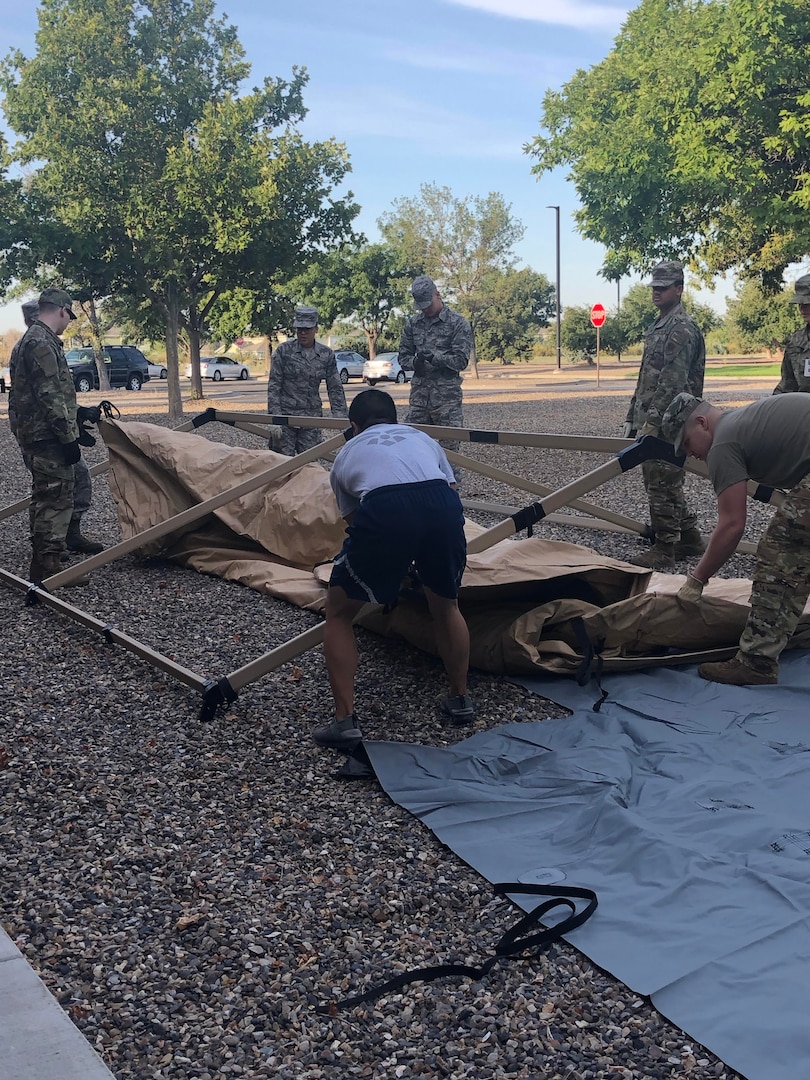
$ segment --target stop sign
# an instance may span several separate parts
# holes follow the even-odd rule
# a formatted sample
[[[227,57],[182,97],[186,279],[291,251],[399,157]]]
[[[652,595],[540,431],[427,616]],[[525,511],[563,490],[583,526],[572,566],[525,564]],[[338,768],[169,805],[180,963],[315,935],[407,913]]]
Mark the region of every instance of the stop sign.
[[[606,311],[604,307],[600,302],[593,305],[590,314],[590,320],[593,326],[597,328],[601,327],[606,322]]]

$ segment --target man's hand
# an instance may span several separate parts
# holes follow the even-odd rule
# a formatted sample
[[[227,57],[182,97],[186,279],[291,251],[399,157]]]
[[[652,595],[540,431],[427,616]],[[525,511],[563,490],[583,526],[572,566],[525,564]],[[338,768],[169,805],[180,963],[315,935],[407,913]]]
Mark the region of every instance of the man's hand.
[[[426,364],[419,354],[417,354],[414,359],[413,364],[413,372],[415,376],[422,377],[426,374]]]
[[[622,437],[627,438],[635,438],[636,434],[636,430],[632,427],[632,422],[626,421],[623,426],[622,433]]]
[[[88,431],[88,425],[97,425],[101,417],[101,407],[97,406],[91,407],[77,406],[77,421],[79,428],[79,442],[81,446],[91,447],[95,445],[96,441],[92,434]]]
[[[638,437],[643,437],[647,435],[651,435],[659,438],[659,428],[657,425],[647,422],[643,426],[638,433]]]
[[[677,600],[682,603],[690,605],[697,604],[701,598],[705,583],[695,577],[691,574],[688,574],[685,584],[681,587],[676,595]]]
[[[283,429],[281,425],[268,425],[268,443],[269,449],[280,453],[282,444],[282,435]]]
[[[81,451],[78,439],[66,444],[61,444],[61,451],[66,465],[74,465],[80,461],[81,457]]]

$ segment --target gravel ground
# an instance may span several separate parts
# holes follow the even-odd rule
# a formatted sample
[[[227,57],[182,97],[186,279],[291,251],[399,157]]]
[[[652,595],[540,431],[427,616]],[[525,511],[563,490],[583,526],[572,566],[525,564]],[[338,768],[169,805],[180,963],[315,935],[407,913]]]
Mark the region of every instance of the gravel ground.
[[[420,986],[328,1019],[313,1007],[331,996],[355,993],[402,968],[445,961],[475,963],[483,959],[518,912],[372,783],[345,784],[331,778],[340,756],[313,746],[307,731],[328,713],[328,685],[320,649],[247,687],[226,714],[207,724],[197,719],[198,697],[129,654],[43,607],[25,606],[22,592],[2,588],[0,602],[5,677],[0,686],[0,920],[22,951],[119,1080],[255,1078],[513,1078],[555,1080],[734,1077],[732,1071],[659,1015],[653,1007],[563,943],[537,959],[504,964],[479,983],[444,981]],[[218,677],[319,621],[315,616],[241,587],[160,562],[128,557],[93,574],[90,586],[61,595],[202,674]],[[445,685],[438,661],[410,647],[362,632],[357,704],[367,736],[445,745],[458,738],[441,726],[434,706]],[[474,427],[613,435],[619,431],[627,400],[598,393],[590,398],[468,406],[465,418]],[[602,463],[605,457],[476,445],[470,455],[556,487]],[[471,673],[480,728],[565,714],[558,706],[497,678]],[[634,536],[545,525],[542,533],[625,558],[645,549]],[[591,500],[647,520],[641,477],[635,471],[595,492]],[[3,567],[21,575],[28,569],[26,514],[0,522]],[[1,506],[27,495],[27,477],[3,418]],[[108,544],[119,539],[114,506],[101,476],[85,530]],[[468,472],[463,495],[520,505],[531,498]],[[715,519],[708,483],[689,477],[689,495],[707,531]],[[211,424],[200,436],[256,447],[256,437]],[[770,510],[753,506],[748,539],[756,539]],[[724,572],[749,577],[751,557],[734,557]],[[750,400],[751,396],[712,394],[718,404]],[[86,453],[90,464],[105,457],[101,444]],[[167,425],[166,417],[136,417]]]

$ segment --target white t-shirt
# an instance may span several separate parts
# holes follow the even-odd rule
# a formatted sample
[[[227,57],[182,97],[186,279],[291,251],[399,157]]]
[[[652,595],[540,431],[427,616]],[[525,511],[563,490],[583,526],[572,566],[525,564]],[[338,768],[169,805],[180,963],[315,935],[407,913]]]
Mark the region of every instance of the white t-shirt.
[[[453,471],[441,447],[430,436],[409,426],[396,424],[376,424],[354,436],[337,454],[330,475],[330,480],[341,514],[345,517],[357,509],[363,496],[379,487],[445,479],[449,484],[456,483]]]

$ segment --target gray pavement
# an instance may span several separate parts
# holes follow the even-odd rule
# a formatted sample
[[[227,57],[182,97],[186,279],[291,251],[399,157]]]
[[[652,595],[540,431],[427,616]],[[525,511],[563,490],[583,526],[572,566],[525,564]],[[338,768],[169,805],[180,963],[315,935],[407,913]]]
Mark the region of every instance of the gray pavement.
[[[56,1001],[5,932],[0,929],[0,1075],[3,1080],[113,1080],[113,1075]]]

